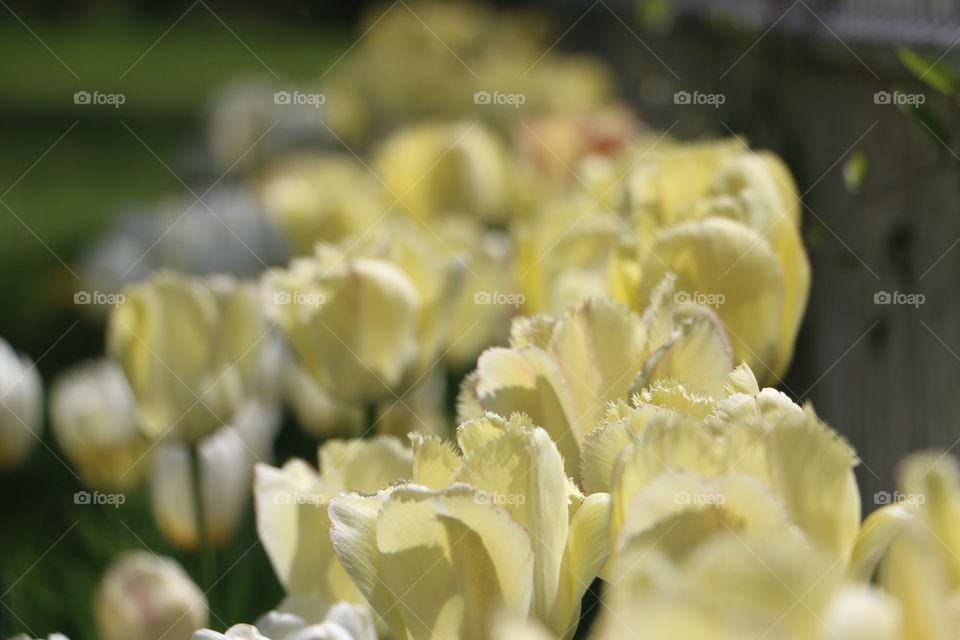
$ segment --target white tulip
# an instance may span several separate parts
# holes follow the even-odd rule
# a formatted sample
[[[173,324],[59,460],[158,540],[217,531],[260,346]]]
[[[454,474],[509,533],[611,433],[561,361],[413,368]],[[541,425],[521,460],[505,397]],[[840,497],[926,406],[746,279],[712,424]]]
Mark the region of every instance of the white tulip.
[[[254,625],[240,624],[232,626],[224,634],[206,629],[194,633],[193,640],[377,640],[377,632],[371,615],[365,608],[342,602],[330,607],[322,619],[313,622],[293,613],[273,611],[261,617]]]
[[[32,361],[24,356],[18,356],[6,341],[0,340],[0,469],[9,468],[15,466],[25,459],[40,438],[39,434],[42,428],[42,384],[38,373]]]
[[[134,551],[123,554],[107,569],[95,597],[95,614],[99,636],[104,640],[188,640],[195,629],[208,625],[208,611],[206,598],[178,563],[169,558],[162,558],[146,551]]]
[[[201,498],[203,505],[205,531],[210,543],[216,547],[226,544],[235,531],[250,500],[254,464],[270,459],[273,439],[279,426],[280,416],[276,409],[251,402],[240,410],[232,423],[219,429],[199,442]],[[150,475],[151,503],[155,520],[163,534],[181,549],[194,550],[200,543],[196,522],[194,479],[189,445],[181,441],[158,445],[153,457]]]
[[[75,367],[55,381],[50,392],[50,417],[55,438],[69,460],[78,470],[84,482],[92,487],[121,491],[132,487],[141,479],[143,467],[140,462],[147,450],[148,442],[139,429],[133,393],[121,368],[111,360],[97,360]]]

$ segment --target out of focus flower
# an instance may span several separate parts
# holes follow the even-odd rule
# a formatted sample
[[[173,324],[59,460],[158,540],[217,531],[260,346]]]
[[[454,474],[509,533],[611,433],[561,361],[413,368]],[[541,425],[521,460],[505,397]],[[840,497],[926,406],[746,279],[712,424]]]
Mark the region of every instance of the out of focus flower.
[[[272,308],[283,333],[299,361],[322,388],[341,401],[352,403],[368,403],[388,397],[418,357],[418,326],[421,301],[416,288],[407,275],[392,262],[362,257],[353,258],[328,247],[322,247],[315,258],[294,259],[288,270],[273,272],[271,280]]]
[[[232,626],[223,634],[207,629],[195,632],[191,640],[377,640],[377,633],[372,618],[366,609],[347,603],[338,603],[329,608],[322,620],[315,622],[309,621],[295,614],[274,611],[262,616],[254,625],[240,624]]]
[[[627,204],[638,239],[640,282],[635,304],[639,307],[668,271],[678,275],[677,291],[687,294],[687,303],[711,305],[726,327],[737,361],[745,361],[765,380],[776,380],[788,366],[809,292],[810,270],[799,232],[800,208],[796,187],[785,165],[772,154],[745,149],[738,139],[694,145],[676,145],[648,155],[634,169],[627,182]]]
[[[202,592],[181,567],[172,559],[159,557],[146,550],[122,553],[108,568],[96,592],[94,610],[99,636],[104,640],[189,640],[195,629],[206,627],[208,622],[207,602]]]
[[[77,366],[55,381],[50,390],[50,417],[55,438],[69,460],[77,469],[85,483],[94,488],[123,491],[136,485],[142,477],[143,466],[141,462],[150,444],[139,429],[133,393],[121,368],[111,360],[99,360]]]
[[[457,299],[453,305],[442,352],[450,368],[461,369],[473,364],[478,354],[487,347],[504,342],[508,334],[509,320],[523,304],[512,274],[513,249],[508,235],[498,230],[484,230],[477,221],[463,216],[446,218],[436,223],[435,231],[449,251],[455,252],[463,265],[462,280]]]
[[[175,434],[188,441],[196,441],[232,420],[239,407],[256,396],[269,331],[262,313],[256,288],[252,283],[236,281],[224,276],[201,279],[165,272],[125,290],[123,302],[111,314],[108,330],[108,346],[111,354],[123,368],[136,398],[141,426],[150,439]]]
[[[81,264],[81,274],[86,292],[117,293],[129,284],[146,279],[157,270],[170,270],[197,275],[228,273],[238,277],[256,277],[266,265],[281,264],[287,259],[287,251],[280,233],[261,209],[251,191],[235,185],[219,185],[203,196],[202,202],[184,199],[173,199],[148,209],[127,212],[118,217],[118,221],[85,252]],[[84,309],[101,310],[104,305],[92,305]]]
[[[723,530],[701,538],[690,526],[702,520],[694,511],[663,523],[659,530],[661,541],[657,544],[637,547],[629,558],[630,567],[606,594],[604,609],[590,637],[600,640],[611,640],[634,636],[652,640],[680,638],[708,638],[720,640],[767,637],[795,640],[818,638],[841,640],[899,640],[932,636],[902,635],[902,614],[896,600],[878,588],[845,582],[842,563],[807,544],[797,533],[785,528],[774,537],[765,537],[770,533]]]
[[[257,465],[254,489],[258,533],[279,580],[291,599],[313,597],[325,602],[346,601],[362,604],[363,599],[337,560],[328,537],[330,521],[327,511],[328,502],[340,492],[347,490],[374,492],[399,479],[412,478],[411,452],[400,440],[384,435],[372,439],[328,440],[319,449],[319,473],[303,460],[291,459],[280,469],[264,465]]]
[[[899,602],[903,612],[903,638],[922,640],[953,637],[960,624],[960,477],[960,464],[946,452],[933,451],[909,455],[898,467],[898,491],[877,493],[875,501],[883,505],[866,520],[855,550],[851,571],[858,580],[868,581],[875,576],[881,586]]]
[[[608,103],[614,94],[613,74],[602,62],[585,55],[562,55],[549,46],[562,34],[552,33],[544,19],[530,14],[499,12],[481,4],[462,2],[418,2],[412,11],[396,11],[384,6],[375,7],[365,18],[359,29],[366,34],[354,51],[330,72],[324,84],[331,111],[344,101],[376,132],[394,129],[398,125],[436,117],[481,119],[506,130],[520,119],[551,112],[582,112]],[[347,117],[329,125],[341,135],[359,130]]]
[[[544,182],[549,191],[561,192],[573,183],[584,178],[589,169],[586,164],[598,158],[615,158],[626,150],[638,133],[639,125],[630,108],[620,105],[588,112],[550,112],[514,128],[520,160],[532,170],[531,182]]]
[[[46,640],[70,640],[65,635],[58,633],[52,633],[47,636]],[[41,639],[34,639],[26,634],[19,634],[15,636],[13,636],[8,640],[43,640]]]
[[[271,77],[257,78],[240,78],[219,89],[210,106],[207,125],[207,135],[213,168],[218,176],[231,171],[248,169],[280,153],[300,148],[311,142],[315,143],[328,141],[332,137],[323,123],[326,109],[326,97],[313,87],[278,87]]]
[[[729,346],[718,322],[710,314],[683,317],[668,302],[672,292],[670,279],[653,295],[646,313],[642,317],[623,306],[604,299],[589,300],[557,316],[537,316],[514,320],[509,348],[490,348],[478,359],[477,368],[463,383],[458,408],[460,421],[469,419],[486,410],[505,415],[521,411],[548,430],[563,456],[569,476],[580,478],[580,448],[584,437],[604,420],[608,402],[626,401],[632,394],[659,379],[672,378],[681,380],[700,392],[713,393],[721,391],[732,365]]]
[[[803,533],[808,544],[841,559],[849,554],[859,533],[860,501],[853,469],[857,462],[853,449],[809,410],[802,410],[784,397],[780,406],[767,413],[760,412],[757,394],[733,394],[719,405],[739,407],[732,415],[721,408],[702,421],[668,407],[639,403],[627,416],[590,434],[583,449],[592,479],[603,475],[597,469],[610,469],[609,489],[612,503],[610,531],[614,542],[621,551],[631,539],[657,529],[663,520],[697,512],[707,521],[689,523],[703,531],[730,530],[774,535],[770,527],[782,528],[772,513]]]
[[[334,397],[325,389],[292,357],[284,361],[281,384],[284,398],[293,413],[297,423],[307,434],[320,439],[360,435],[365,426],[366,413],[361,405],[346,403]]]
[[[650,391],[637,398],[635,406],[589,435],[584,447],[584,474],[592,488],[611,491],[610,529],[613,558],[603,574],[611,586],[604,598],[610,613],[602,614],[597,633],[602,639],[623,637],[627,630],[643,638],[703,637],[732,639],[767,634],[785,638],[899,638],[900,608],[893,598],[847,575],[849,558],[857,556],[860,512],[859,493],[852,470],[857,460],[851,448],[808,409],[802,409],[772,389],[759,390],[751,371],[744,365],[731,374],[726,396],[716,401],[650,403],[667,400],[663,389]]]
[[[501,221],[511,205],[514,187],[511,161],[504,144],[497,136],[479,124],[438,122],[401,129],[385,140],[375,154],[374,165],[390,196],[397,199],[399,212],[408,214],[421,222],[442,214],[458,213],[474,215],[486,221]]]
[[[26,357],[15,353],[8,343],[0,338],[0,470],[16,466],[25,459],[39,439],[42,426],[42,384],[34,363]]]
[[[158,527],[170,541],[182,549],[194,550],[202,543],[197,526],[196,481],[190,447],[196,446],[199,459],[199,487],[207,542],[214,547],[220,547],[229,542],[237,528],[249,502],[254,466],[271,458],[272,443],[280,424],[279,411],[252,401],[236,412],[231,422],[203,437],[195,446],[177,441],[157,444],[152,453],[150,475],[151,507]]]
[[[560,313],[567,307],[581,303],[584,299],[604,297],[628,304],[633,296],[619,295],[616,286],[624,252],[633,252],[631,240],[625,233],[624,222],[611,212],[598,211],[590,215],[580,215],[581,211],[588,212],[591,205],[572,200],[552,206],[542,216],[532,220],[516,222],[511,229],[516,248],[516,277],[523,299],[522,307],[525,313]]]
[[[522,617],[536,617],[557,634],[570,638],[577,625],[582,595],[606,559],[607,514],[610,502],[601,494],[585,499],[566,478],[560,453],[548,434],[519,415],[508,421],[491,413],[461,426],[458,432],[459,456],[450,445],[433,436],[414,435],[414,483],[398,485],[374,495],[355,493],[334,498],[330,504],[331,538],[340,562],[371,606],[398,638],[486,638],[494,614],[503,608]]]
[[[343,154],[310,155],[299,154],[284,158],[270,165],[257,180],[257,194],[266,213],[282,233],[293,255],[310,255],[318,242],[333,243],[352,236],[362,236],[378,223],[389,210],[383,195],[383,187],[358,160]]]

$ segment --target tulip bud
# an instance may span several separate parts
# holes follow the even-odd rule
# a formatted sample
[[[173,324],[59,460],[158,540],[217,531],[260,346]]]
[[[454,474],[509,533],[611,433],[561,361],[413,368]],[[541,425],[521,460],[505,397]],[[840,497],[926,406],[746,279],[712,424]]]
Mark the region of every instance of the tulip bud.
[[[100,360],[76,367],[56,380],[50,392],[50,417],[56,439],[70,461],[78,470],[84,482],[91,487],[122,491],[134,486],[142,476],[141,460],[145,455],[149,443],[139,430],[133,394],[120,366],[108,360]]]
[[[127,290],[124,301],[111,315],[108,333],[108,344],[112,354],[124,369],[137,400],[143,430],[153,439],[174,432],[193,442],[231,420],[235,411],[253,395],[261,366],[266,329],[255,286],[225,277],[192,278],[171,273],[162,273]]]
[[[24,460],[39,439],[39,433],[42,428],[42,384],[33,362],[24,356],[18,356],[6,342],[0,339],[0,469],[11,468]]]
[[[276,273],[272,280],[272,308],[283,333],[290,343],[296,356],[319,385],[341,400],[351,402],[369,402],[388,397],[414,362],[418,353],[417,329],[421,300],[411,279],[394,264],[384,260],[346,256],[323,246],[316,257],[294,260],[289,270]]]
[[[375,165],[387,188],[397,197],[401,210],[420,220],[441,214],[454,213],[474,214],[487,220],[499,220],[506,212],[514,191],[510,161],[502,140],[481,125],[460,123],[439,122],[402,129],[386,141],[376,154]]]
[[[169,558],[162,558],[145,551],[132,551],[122,555],[107,569],[95,596],[95,614],[99,635],[104,640],[188,640],[195,629],[206,627],[208,620],[207,602],[205,596],[178,563]]]
[[[206,536],[213,547],[221,547],[231,539],[249,502],[254,464],[269,458],[272,441],[279,424],[279,412],[275,409],[251,403],[238,412],[234,421],[206,437],[197,444],[200,461],[200,487]],[[196,521],[195,478],[189,445],[181,442],[160,444],[154,452],[150,474],[151,504],[157,525],[167,538],[182,550],[194,550],[200,545],[200,537]]]

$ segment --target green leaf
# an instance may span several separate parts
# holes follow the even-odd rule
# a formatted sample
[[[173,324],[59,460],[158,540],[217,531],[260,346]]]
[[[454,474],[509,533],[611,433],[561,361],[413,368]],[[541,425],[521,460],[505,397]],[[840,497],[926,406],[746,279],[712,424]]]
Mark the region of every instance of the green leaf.
[[[937,91],[948,96],[956,95],[960,89],[960,82],[954,72],[945,65],[920,54],[908,47],[902,46],[897,48],[897,54],[902,64],[921,81]]]
[[[847,190],[851,193],[856,193],[861,190],[865,181],[868,171],[868,161],[866,156],[863,152],[859,150],[850,155],[843,167],[843,177]]]

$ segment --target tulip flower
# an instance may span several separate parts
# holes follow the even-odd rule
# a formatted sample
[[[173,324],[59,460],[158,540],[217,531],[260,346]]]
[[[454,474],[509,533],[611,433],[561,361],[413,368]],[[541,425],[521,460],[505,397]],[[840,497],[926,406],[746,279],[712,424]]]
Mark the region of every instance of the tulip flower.
[[[853,578],[866,582],[876,575],[877,581],[900,604],[903,614],[903,638],[922,640],[952,637],[960,620],[960,562],[957,558],[960,548],[959,522],[960,506],[960,464],[945,452],[926,452],[909,455],[898,467],[898,492],[877,494],[887,503],[868,517],[854,550],[854,555],[849,572]]]
[[[537,618],[558,635],[569,638],[577,626],[581,597],[606,559],[608,499],[603,494],[584,498],[565,476],[561,454],[546,432],[519,415],[509,420],[490,414],[461,426],[457,436],[462,458],[435,436],[413,435],[415,447],[413,483],[398,485],[373,495],[354,493],[335,498],[330,503],[331,537],[337,556],[358,589],[397,638],[486,638],[494,614],[502,608],[518,616]]]
[[[134,487],[141,479],[149,443],[139,429],[134,396],[122,369],[111,360],[98,360],[81,365],[64,374],[53,383],[50,393],[50,417],[55,438],[86,484],[94,488],[123,491]]]
[[[387,138],[375,152],[374,167],[402,213],[407,213],[417,220],[425,220],[444,214],[455,213],[472,214],[489,221],[502,220],[510,205],[513,194],[512,170],[510,158],[502,141],[482,125],[456,122],[433,122],[402,129]]]
[[[638,547],[630,558],[624,558],[625,572],[605,595],[605,605],[590,637],[602,640],[636,637],[653,640],[673,638],[711,638],[727,640],[768,637],[796,640],[827,638],[838,640],[906,640],[901,633],[902,612],[895,599],[879,589],[865,585],[850,584],[844,580],[843,567],[830,556],[806,545],[798,533],[785,528],[774,538],[723,529],[711,534],[697,532],[698,517],[688,512],[661,523],[659,544]]]
[[[626,199],[640,243],[638,267],[642,276],[635,304],[640,306],[668,271],[678,275],[677,289],[694,295],[711,296],[717,301],[714,309],[726,326],[737,361],[745,361],[766,380],[777,379],[788,366],[808,295],[810,280],[809,264],[799,236],[800,210],[796,187],[786,167],[773,154],[749,152],[738,140],[678,146],[645,157],[627,181]]]
[[[189,640],[194,630],[205,627],[208,620],[207,600],[180,565],[171,559],[159,557],[148,551],[134,551],[122,554],[109,566],[96,592],[94,609],[99,637],[105,640]]]
[[[255,464],[270,458],[273,440],[280,423],[278,410],[253,402],[236,413],[233,421],[202,439],[196,446],[199,465],[199,480],[195,474],[189,445],[176,441],[158,444],[152,454],[150,474],[151,507],[158,526],[167,538],[182,550],[195,550],[204,543],[219,548],[229,542],[239,525],[248,503]],[[205,539],[201,540],[198,528],[196,498],[199,494],[202,507]]]
[[[267,213],[281,231],[293,255],[310,255],[318,242],[336,242],[352,236],[359,236],[374,228],[388,208],[382,195],[383,188],[359,161],[347,155],[312,155],[300,154],[285,158],[271,165],[260,178],[257,184],[258,195]]]
[[[238,282],[226,277],[193,278],[172,273],[161,273],[126,290],[123,303],[111,314],[108,331],[108,349],[123,368],[136,397],[142,428],[151,439],[175,435],[193,443],[230,421],[237,409],[256,396],[268,331],[254,284]]]
[[[622,269],[621,252],[628,250],[630,238],[625,237],[623,223],[613,214],[580,215],[580,210],[587,210],[587,204],[576,208],[575,203],[565,202],[564,206],[557,205],[549,210],[550,215],[530,221],[519,221],[512,226],[512,232],[517,251],[516,273],[523,299],[524,313],[558,313],[591,297],[607,297],[616,299],[615,275]],[[631,298],[618,300],[628,302]]]
[[[702,419],[671,406],[650,404],[639,398],[637,404],[590,434],[584,445],[584,473],[586,489],[611,492],[611,536],[615,545],[623,529],[654,520],[658,510],[651,508],[651,485],[680,481],[681,474],[692,473],[698,475],[673,491],[693,492],[697,483],[734,483],[745,507],[737,509],[738,501],[699,504],[721,513],[730,508],[732,521],[750,525],[748,511],[756,514],[759,523],[771,512],[783,511],[791,525],[804,532],[810,544],[843,558],[849,555],[859,532],[860,515],[859,494],[853,472],[857,459],[851,447],[808,409],[802,409],[772,390],[759,391],[747,367],[741,367],[731,376],[730,395],[716,402],[711,413]],[[676,503],[670,508],[677,513],[688,509],[688,503]],[[669,489],[658,490],[668,496]]]
[[[224,633],[219,633],[209,629],[205,629],[194,633],[192,640],[377,640],[377,633],[372,618],[367,609],[346,603],[339,603],[331,606],[322,619],[313,623],[295,614],[274,611],[262,616],[254,625],[240,624],[232,626]]]
[[[16,466],[25,459],[39,439],[42,426],[42,384],[34,363],[24,356],[18,356],[8,344],[0,338],[0,470]]]
[[[385,260],[348,256],[329,247],[322,247],[315,258],[301,258],[293,261],[288,270],[275,272],[271,279],[273,310],[282,331],[299,361],[320,386],[343,403],[368,403],[389,397],[418,356],[417,332],[421,301],[413,282],[399,267]]]
[[[399,479],[412,478],[411,451],[399,440],[385,435],[365,440],[328,440],[319,448],[320,473],[303,460],[291,459],[281,469],[257,464],[254,484],[257,530],[278,579],[290,598],[314,597],[326,602],[344,601],[362,603],[362,598],[336,559],[328,537],[330,522],[327,512],[327,504],[338,493],[345,490],[376,491]]]
[[[690,381],[695,389],[721,390],[732,365],[729,345],[715,317],[705,314],[683,319],[668,302],[672,294],[670,279],[651,297],[651,305],[643,317],[606,299],[589,300],[558,317],[540,316],[517,319],[512,326],[510,348],[490,348],[479,357],[476,371],[465,380],[460,394],[459,415],[461,422],[488,410],[505,415],[517,411],[526,413],[537,424],[543,424],[563,454],[568,475],[580,478],[580,449],[584,436],[602,423],[609,403],[627,399],[635,392],[663,377]]]

